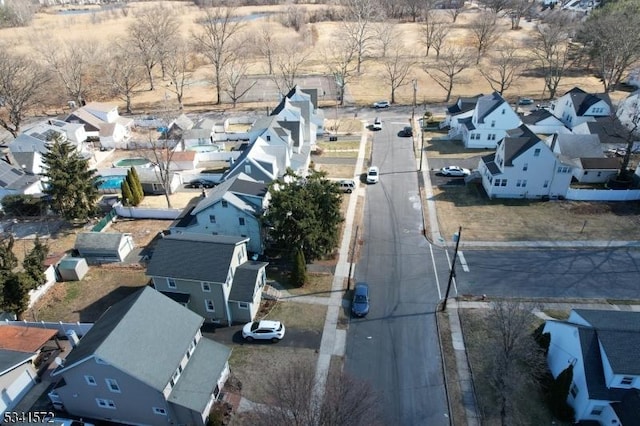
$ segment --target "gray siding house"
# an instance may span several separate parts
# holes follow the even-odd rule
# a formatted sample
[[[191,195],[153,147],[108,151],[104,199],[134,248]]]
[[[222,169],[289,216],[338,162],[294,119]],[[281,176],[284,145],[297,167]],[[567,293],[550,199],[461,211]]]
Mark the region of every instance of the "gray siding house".
[[[184,233],[167,235],[157,243],[147,269],[147,275],[151,278],[156,289],[192,310],[210,322],[229,325],[253,320],[259,307],[263,287],[266,283],[265,262],[252,261],[248,259],[246,246],[248,238],[231,236]]]
[[[228,360],[230,348],[202,337],[200,330],[204,319],[149,287],[145,287],[109,308],[70,352],[63,363],[51,375],[59,380],[48,396],[57,408],[61,406],[70,414],[132,425],[205,425],[212,406],[228,376]]]

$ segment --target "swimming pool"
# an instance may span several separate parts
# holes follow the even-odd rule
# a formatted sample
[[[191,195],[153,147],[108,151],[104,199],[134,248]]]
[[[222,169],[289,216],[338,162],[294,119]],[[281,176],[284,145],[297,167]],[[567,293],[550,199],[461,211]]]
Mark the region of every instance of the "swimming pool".
[[[138,157],[133,158],[128,158],[122,159],[114,163],[114,167],[128,167],[134,166],[151,167],[151,162],[146,158]]]
[[[219,146],[215,145],[198,145],[196,146],[188,147],[187,149],[188,151],[203,152],[218,152],[221,150]]]
[[[118,176],[100,176],[97,181],[97,188],[100,190],[116,189],[119,190],[123,181],[127,176],[122,176],[116,175]]]

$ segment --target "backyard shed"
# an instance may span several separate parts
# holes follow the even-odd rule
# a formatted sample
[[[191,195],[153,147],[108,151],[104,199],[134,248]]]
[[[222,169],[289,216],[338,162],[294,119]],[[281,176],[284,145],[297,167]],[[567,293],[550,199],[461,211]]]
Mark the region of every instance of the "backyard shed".
[[[61,260],[57,267],[59,275],[63,281],[80,281],[85,275],[88,271],[88,264],[84,258],[80,258],[68,257]]]
[[[77,251],[79,255],[87,259],[87,262],[92,263],[120,262],[124,260],[134,247],[133,239],[131,234],[121,233],[84,232],[77,235],[76,242],[74,247]]]

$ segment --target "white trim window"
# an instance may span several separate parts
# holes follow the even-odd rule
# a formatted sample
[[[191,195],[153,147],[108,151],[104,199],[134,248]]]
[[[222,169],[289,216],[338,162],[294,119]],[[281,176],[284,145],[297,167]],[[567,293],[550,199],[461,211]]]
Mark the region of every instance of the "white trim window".
[[[206,299],[204,300],[205,304],[205,308],[207,311],[208,312],[215,312],[215,307],[213,301],[210,299]]]
[[[238,302],[238,305],[239,309],[249,309],[249,303],[243,302]]]
[[[121,393],[121,390],[116,380],[114,379],[107,378],[105,381],[107,385],[107,386],[111,392]]]
[[[167,416],[167,412],[166,409],[158,407],[153,407],[153,413],[157,415]]]
[[[94,377],[90,375],[85,375],[84,377],[87,384],[93,386],[97,386],[97,383]]]
[[[208,282],[201,282],[202,291],[205,292],[211,292],[211,284]]]
[[[171,278],[166,278],[167,282],[167,284],[168,288],[172,288],[173,289],[177,288],[177,285],[175,279]]]
[[[113,400],[104,399],[100,398],[96,398],[96,402],[98,406],[102,408],[106,408],[115,410],[116,406]]]

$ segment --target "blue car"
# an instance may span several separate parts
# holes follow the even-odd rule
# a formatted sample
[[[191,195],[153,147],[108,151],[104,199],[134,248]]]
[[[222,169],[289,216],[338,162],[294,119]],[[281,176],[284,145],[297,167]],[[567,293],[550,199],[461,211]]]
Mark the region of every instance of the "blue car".
[[[356,283],[354,290],[352,305],[351,309],[354,316],[361,317],[366,316],[369,311],[369,305],[370,301],[369,294],[369,287],[367,283],[362,282],[360,283]]]

